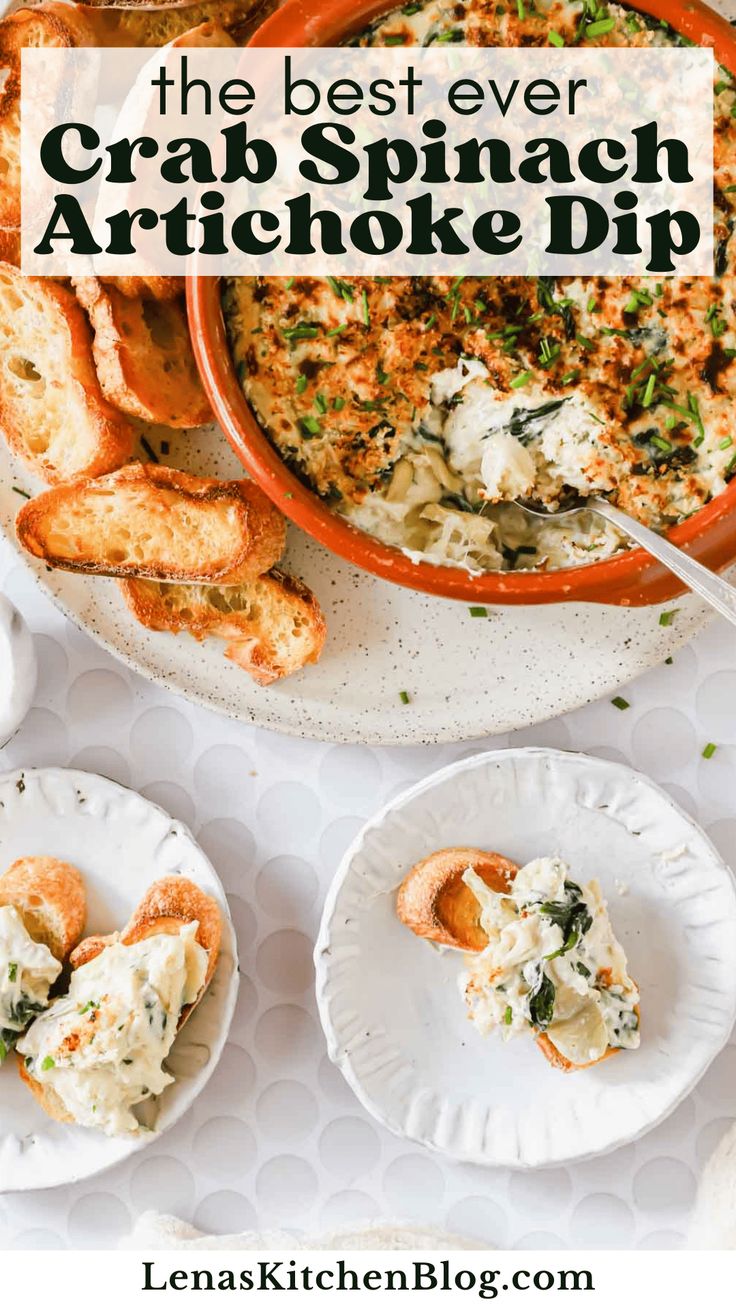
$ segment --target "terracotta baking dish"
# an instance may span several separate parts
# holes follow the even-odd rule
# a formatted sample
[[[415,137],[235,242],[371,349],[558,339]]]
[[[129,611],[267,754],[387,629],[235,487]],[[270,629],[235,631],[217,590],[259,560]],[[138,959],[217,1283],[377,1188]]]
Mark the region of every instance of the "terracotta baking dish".
[[[384,545],[339,517],[288,469],[259,426],[243,395],[230,357],[221,308],[218,279],[196,276],[188,278],[187,297],[195,352],[202,378],[214,411],[232,447],[247,470],[291,520],[332,551],[368,571],[399,584],[446,597],[487,604],[529,604],[576,601],[635,606],[659,603],[683,593],[683,587],[668,571],[638,548],[598,563],[546,573],[525,572],[469,574],[460,569],[411,560],[399,551]],[[287,47],[333,45],[356,32],[380,14],[396,7],[396,0],[289,0],[257,30],[249,44],[260,47]],[[721,495],[669,533],[669,538],[710,568],[719,570],[736,561],[736,478]],[[644,0],[635,7],[665,21],[698,44],[712,47],[719,63],[736,70],[736,31],[699,0]]]

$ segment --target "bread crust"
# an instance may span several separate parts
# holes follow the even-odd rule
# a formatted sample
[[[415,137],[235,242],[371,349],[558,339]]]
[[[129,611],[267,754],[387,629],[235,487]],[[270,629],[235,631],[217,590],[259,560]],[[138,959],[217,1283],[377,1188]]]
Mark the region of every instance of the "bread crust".
[[[65,964],[82,937],[86,914],[86,891],[81,873],[72,865],[49,856],[31,856],[17,859],[0,878],[0,907],[13,905],[20,913],[26,929],[35,941],[46,945],[60,963]]]
[[[199,641],[211,637],[227,641],[225,656],[239,665],[260,685],[267,686],[320,659],[327,632],[325,619],[316,597],[303,582],[274,568],[263,576],[238,587],[175,586],[138,579],[122,580],[119,584],[125,602],[138,621],[151,630],[176,633],[187,632]]]
[[[215,900],[186,878],[178,876],[169,876],[153,884],[139,904],[122,932],[104,936],[92,936],[82,941],[72,953],[70,963],[75,970],[92,960],[105,948],[116,942],[129,945],[159,933],[178,934],[182,926],[198,921],[196,940],[208,953],[208,965],[204,984],[195,1002],[182,1008],[177,1030],[181,1029],[206,992],[216,968],[221,945],[222,921],[220,910]],[[19,1075],[48,1116],[61,1123],[73,1122],[55,1091],[31,1076],[22,1057],[17,1055]]]
[[[93,353],[101,388],[108,401],[121,411],[144,421],[176,428],[197,427],[212,419],[211,409],[200,380],[191,344],[185,306],[177,299],[157,297],[135,298],[93,277],[73,279],[73,286],[78,299],[88,316],[94,334]]]
[[[54,567],[89,574],[116,576],[135,576],[167,581],[214,581],[230,586],[266,572],[280,557],[285,544],[285,519],[253,482],[201,478],[158,464],[133,463],[106,477],[79,480],[47,491],[23,505],[15,521],[19,541],[29,553]]]
[[[500,893],[507,892],[519,867],[500,854],[471,847],[449,847],[435,852],[415,865],[403,880],[397,896],[397,916],[417,935],[441,945],[469,952],[479,952],[487,945],[487,936],[480,925],[478,901],[462,879],[464,872],[470,867],[491,889]]]
[[[42,479],[53,484],[82,476],[99,476],[119,468],[132,453],[134,433],[131,423],[108,402],[101,391],[93,359],[91,332],[83,311],[67,287],[49,279],[23,277],[13,265],[0,262],[0,343],[5,365],[0,374],[0,429],[11,447]]]

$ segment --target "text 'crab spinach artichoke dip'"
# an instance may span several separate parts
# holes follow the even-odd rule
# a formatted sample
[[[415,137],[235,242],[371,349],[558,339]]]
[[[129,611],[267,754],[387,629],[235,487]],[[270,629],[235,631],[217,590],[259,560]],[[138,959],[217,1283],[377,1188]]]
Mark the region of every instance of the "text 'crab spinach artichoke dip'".
[[[628,544],[611,526],[586,511],[560,522],[535,520],[509,501],[534,497],[554,507],[571,491],[601,494],[658,531],[688,517],[721,492],[736,471],[733,401],[736,394],[736,83],[730,71],[717,67],[714,91],[715,276],[711,278],[351,277],[233,278],[225,286],[224,307],[230,342],[246,399],[287,464],[350,522],[411,556],[475,571],[564,568],[605,558]],[[616,5],[515,0],[432,0],[393,10],[352,42],[361,45],[473,44],[477,46],[571,44],[658,46],[685,43],[666,23]]]

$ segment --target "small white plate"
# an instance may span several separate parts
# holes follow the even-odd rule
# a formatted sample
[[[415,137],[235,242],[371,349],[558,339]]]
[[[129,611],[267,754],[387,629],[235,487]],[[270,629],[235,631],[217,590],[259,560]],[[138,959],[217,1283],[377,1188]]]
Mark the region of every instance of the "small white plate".
[[[393,801],[364,827],[344,858],[328,897],[315,954],[319,1008],[331,1056],[365,1107],[390,1130],[462,1161],[519,1168],[558,1164],[606,1152],[637,1137],[661,1121],[689,1093],[728,1038],[736,1016],[736,892],[731,874],[699,827],[648,779],[624,766],[589,757],[540,749],[518,749],[481,754],[438,772]],[[455,950],[440,950],[414,936],[395,916],[395,890],[411,865],[437,848],[461,844],[496,850],[522,864],[538,855],[557,854],[569,863],[574,880],[599,879],[641,995],[642,1046],[584,1072],[565,1075],[549,1066],[529,1036],[504,1044],[495,1034],[484,1039],[468,1021],[458,985],[464,957]]]
[[[80,771],[52,768],[20,770],[0,776],[0,850],[3,870],[22,855],[50,855],[74,864],[84,875],[88,898],[87,934],[120,929],[152,883],[163,876],[181,873],[217,899],[223,915],[222,951],[211,986],[178,1037],[167,1064],[177,1079],[161,1096],[154,1132],[111,1138],[90,1130],[58,1124],[46,1116],[20,1080],[13,1055],[0,1069],[0,1192],[41,1189],[82,1179],[98,1173],[144,1147],[181,1117],[210,1079],[224,1046],[234,1011],[238,984],[236,940],[223,890],[213,868],[187,829],[141,795],[105,778]]]

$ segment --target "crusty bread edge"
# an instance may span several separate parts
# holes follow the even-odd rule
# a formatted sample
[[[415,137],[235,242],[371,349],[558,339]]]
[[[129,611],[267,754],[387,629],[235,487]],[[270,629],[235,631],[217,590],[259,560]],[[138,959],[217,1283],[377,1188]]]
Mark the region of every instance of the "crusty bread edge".
[[[87,903],[84,881],[78,869],[70,864],[49,856],[18,858],[0,877],[0,906],[12,905],[18,909],[30,934],[36,938],[32,929],[33,917],[43,917],[48,908],[62,921],[64,929],[63,940],[57,941],[59,948],[50,950],[61,964],[66,963],[83,934]],[[43,901],[38,913],[24,908],[28,895],[35,895]]]
[[[404,878],[398,890],[396,908],[397,916],[414,934],[438,944],[468,952],[476,952],[475,948],[453,934],[438,916],[438,900],[448,882],[459,876],[471,866],[491,888],[500,892],[507,891],[519,867],[500,854],[471,847],[447,847],[436,851],[413,866]]]

